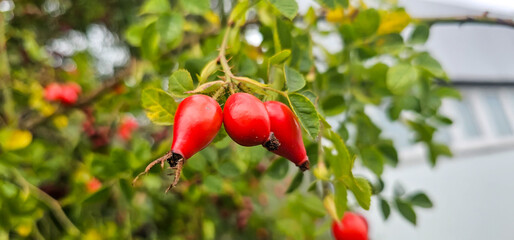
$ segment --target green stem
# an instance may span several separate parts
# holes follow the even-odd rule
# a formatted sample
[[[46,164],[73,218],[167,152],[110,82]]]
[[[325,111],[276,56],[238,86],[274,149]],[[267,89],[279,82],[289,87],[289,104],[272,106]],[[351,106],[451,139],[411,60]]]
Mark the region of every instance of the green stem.
[[[221,95],[222,94],[224,93],[226,86],[227,85],[224,85],[220,87],[213,96],[212,98],[215,100],[217,100]]]
[[[234,80],[257,86],[265,90],[272,91],[277,93],[285,97],[289,100],[287,93],[283,91],[268,87],[263,84],[256,81],[248,78],[235,76],[232,72],[227,60],[226,55],[226,51],[228,40],[232,26],[228,26],[224,35],[220,49],[218,57],[223,70],[225,74],[225,83],[229,85],[229,89],[233,95],[234,91],[232,84],[232,80]]]
[[[233,76],[230,67],[226,58],[226,51],[228,39],[231,29],[230,25],[229,27],[227,27],[227,28],[223,38],[221,46],[219,52],[219,60],[224,72],[225,72],[225,82],[230,82],[231,80],[231,76]]]
[[[0,101],[3,101],[2,111],[6,119],[2,120],[7,124],[11,121],[12,117],[10,115],[14,114],[14,105],[12,99],[11,88],[9,87],[10,79],[10,67],[8,59],[6,44],[7,39],[6,38],[6,25],[3,13],[0,13],[0,89],[2,89],[2,93],[3,97]]]
[[[62,225],[68,233],[73,236],[78,236],[80,233],[79,229],[76,227],[66,215],[62,209],[58,201],[53,198],[43,191],[37,187],[28,182],[17,170],[13,169],[14,174],[18,183],[25,189],[28,189],[31,194],[37,199],[47,205],[54,214],[57,219]]]

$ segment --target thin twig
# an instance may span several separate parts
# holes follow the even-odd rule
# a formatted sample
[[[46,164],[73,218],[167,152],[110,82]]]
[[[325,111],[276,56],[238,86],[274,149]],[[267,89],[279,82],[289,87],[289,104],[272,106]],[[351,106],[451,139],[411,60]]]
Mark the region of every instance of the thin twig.
[[[80,233],[79,229],[75,226],[63,211],[59,202],[43,191],[26,180],[16,169],[12,169],[14,173],[15,177],[17,181],[24,189],[28,189],[31,194],[50,208],[50,209],[54,214],[57,219],[69,234],[77,237]]]
[[[483,14],[486,16],[470,16],[462,17],[440,18],[419,18],[415,20],[426,23],[430,25],[437,24],[458,24],[471,23],[484,24],[501,25],[509,27],[514,27],[514,21],[509,19],[493,18],[487,17],[487,14]]]

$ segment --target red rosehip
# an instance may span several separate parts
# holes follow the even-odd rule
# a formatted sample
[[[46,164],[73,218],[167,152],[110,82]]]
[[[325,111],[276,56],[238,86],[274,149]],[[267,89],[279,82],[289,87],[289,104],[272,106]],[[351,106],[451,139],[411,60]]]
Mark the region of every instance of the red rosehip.
[[[358,214],[350,212],[346,212],[343,217],[341,221],[334,221],[332,225],[332,231],[333,235],[336,240],[368,240],[368,227],[365,218]]]
[[[174,155],[181,155],[173,157],[175,159],[179,158],[188,159],[195,154],[209,145],[209,144],[215,137],[221,127],[223,116],[221,108],[217,102],[212,98],[205,95],[194,95],[184,99],[178,106],[174,119],[173,136],[173,140],[171,150]]]
[[[166,193],[177,184],[181,173],[182,167],[186,160],[209,145],[212,140],[214,139],[222,125],[223,117],[222,109],[214,99],[205,95],[194,95],[184,99],[178,106],[174,117],[173,138],[171,149],[168,153],[152,162],[146,167],[144,172],[140,173],[133,181],[134,184],[137,181],[138,177],[149,172],[152,167],[158,164],[164,165],[167,160],[171,168],[176,170],[174,180],[166,190]]]
[[[61,95],[62,89],[61,85],[60,85],[57,83],[52,83],[48,85],[47,85],[44,90],[44,98],[48,101],[55,101],[59,100]]]
[[[75,88],[66,86],[62,86],[61,89],[61,93],[60,97],[61,103],[69,105],[75,104],[78,98],[78,93],[77,93]]]
[[[228,98],[223,109],[223,121],[227,134],[237,143],[243,146],[254,146],[262,144],[268,140],[270,136],[270,120],[265,106],[259,99],[252,95],[247,93],[235,93]]]
[[[138,123],[136,119],[132,117],[127,117],[123,118],[119,128],[118,129],[118,134],[122,139],[126,141],[131,139],[132,135],[132,132],[138,128]]]
[[[277,154],[284,157],[294,163],[303,171],[310,168],[309,162],[305,147],[303,143],[302,135],[300,126],[293,112],[283,103],[274,101],[269,101],[264,103],[270,119],[271,130],[280,144],[276,150],[268,149]]]
[[[97,178],[92,178],[94,179],[89,180],[86,185],[88,194],[89,193],[93,193],[97,191],[101,188],[102,184]]]

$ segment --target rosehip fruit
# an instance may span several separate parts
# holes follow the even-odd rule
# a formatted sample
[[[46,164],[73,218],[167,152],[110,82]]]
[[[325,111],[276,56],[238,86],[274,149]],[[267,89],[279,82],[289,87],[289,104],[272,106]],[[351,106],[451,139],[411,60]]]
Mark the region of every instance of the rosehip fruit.
[[[227,134],[237,143],[243,146],[254,146],[263,144],[270,139],[270,120],[265,105],[256,97],[247,93],[235,93],[228,98],[223,109],[223,121]]]
[[[139,174],[133,181],[134,184],[137,181],[138,177],[149,172],[152,167],[160,163],[163,167],[166,160],[169,163],[171,168],[176,170],[173,183],[167,188],[166,193],[178,183],[182,167],[186,160],[201,150],[208,146],[210,142],[214,139],[222,125],[223,115],[222,110],[218,103],[212,98],[205,95],[194,95],[184,99],[178,106],[174,119],[173,138],[171,149],[168,153],[152,162],[146,167],[145,171]]]
[[[184,160],[188,159],[196,153],[208,146],[208,145],[215,137],[221,127],[223,116],[221,108],[217,102],[212,98],[205,95],[194,95],[184,99],[179,105],[175,114],[173,133],[173,140],[171,150],[174,154],[180,155]]]
[[[62,88],[58,83],[52,83],[48,85],[47,85],[44,90],[44,98],[48,101],[55,101],[60,99]]]
[[[367,223],[364,217],[355,213],[350,212],[346,212],[343,217],[341,221],[334,221],[332,225],[332,231],[333,235],[336,240],[368,240],[368,228]]]
[[[70,105],[75,104],[78,98],[78,93],[77,93],[75,88],[70,87],[66,86],[62,86],[60,99],[63,104],[67,104]]]
[[[97,191],[101,188],[102,184],[97,178],[92,178],[92,179],[88,181],[86,186],[87,188],[87,192],[89,193],[93,193]]]
[[[271,128],[271,132],[273,132],[280,145],[276,150],[267,149],[291,161],[303,171],[308,170],[310,165],[302,137],[301,129],[299,123],[294,114],[286,105],[280,102],[273,101],[269,101],[264,103],[269,115]]]
[[[118,134],[122,139],[126,141],[131,139],[132,135],[132,132],[138,128],[138,124],[137,120],[132,117],[127,117],[123,118],[119,128],[118,129]]]

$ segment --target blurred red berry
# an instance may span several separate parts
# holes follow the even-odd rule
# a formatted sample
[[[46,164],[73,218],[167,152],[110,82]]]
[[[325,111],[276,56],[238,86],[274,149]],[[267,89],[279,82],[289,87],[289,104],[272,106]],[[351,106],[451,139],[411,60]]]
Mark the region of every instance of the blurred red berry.
[[[48,85],[47,85],[44,90],[44,98],[48,101],[56,101],[60,99],[61,94],[62,90],[62,86],[57,83],[52,83]]]
[[[75,104],[81,91],[81,87],[77,83],[71,82],[65,84],[53,83],[49,84],[45,89],[44,97],[48,101],[59,101],[64,104],[70,105]]]
[[[118,136],[119,134],[121,138],[126,141],[130,140],[132,136],[132,132],[138,128],[138,123],[136,119],[132,117],[124,117],[121,122],[120,126],[118,130]]]
[[[63,86],[62,88],[60,100],[64,104],[70,105],[75,104],[78,98],[78,93],[77,93],[75,88],[67,86]]]
[[[358,214],[350,212],[346,212],[343,217],[341,221],[334,221],[332,225],[332,231],[333,235],[336,240],[368,240],[368,227],[367,222],[364,217]]]
[[[92,179],[88,181],[86,185],[88,194],[89,193],[93,193],[97,191],[102,187],[102,183],[96,178],[92,178]]]

